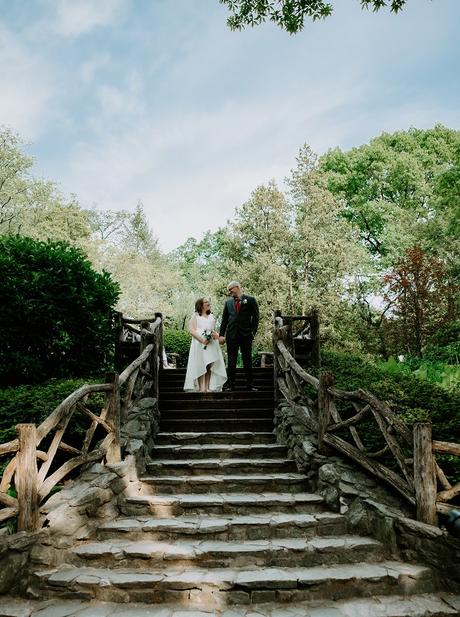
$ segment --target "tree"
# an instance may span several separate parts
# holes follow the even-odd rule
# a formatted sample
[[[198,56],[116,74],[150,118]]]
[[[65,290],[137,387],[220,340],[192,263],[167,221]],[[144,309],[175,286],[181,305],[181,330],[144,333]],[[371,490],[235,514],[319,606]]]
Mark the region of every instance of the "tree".
[[[142,203],[138,202],[132,215],[129,216],[124,226],[124,230],[122,236],[122,241],[126,250],[138,255],[155,258],[158,254],[158,242],[149,226],[143,207]]]
[[[233,30],[240,30],[247,26],[256,26],[268,20],[273,22],[291,34],[299,33],[303,28],[305,19],[310,18],[314,21],[328,17],[333,11],[333,3],[323,0],[220,0],[221,4],[226,4],[232,14],[227,21],[228,26]],[[396,13],[402,9],[407,0],[359,0],[362,8],[370,8],[376,11],[388,6],[390,10]]]
[[[89,375],[105,368],[113,345],[112,314],[120,290],[107,272],[97,273],[80,249],[59,241],[40,241],[20,236],[2,236],[0,240],[0,336],[2,343],[0,350],[0,385],[12,385],[23,382],[36,382],[52,377]]]
[[[342,216],[358,230],[361,241],[375,260],[375,264],[383,269],[393,265],[406,249],[421,243],[429,226],[440,217],[445,217],[445,207],[441,208],[437,197],[438,179],[454,165],[460,143],[460,132],[437,125],[433,129],[421,130],[415,128],[390,134],[384,133],[367,144],[343,153],[340,149],[331,150],[320,159],[320,170],[327,175],[329,189],[340,202],[342,209]]]
[[[414,355],[421,356],[425,345],[431,335],[435,333],[441,325],[446,324],[449,318],[449,296],[453,293],[458,293],[458,289],[452,289],[446,282],[446,273],[442,262],[435,257],[427,255],[418,245],[407,250],[404,256],[397,265],[384,279],[387,286],[386,298],[392,302],[393,322],[398,337],[404,346],[404,351]]]

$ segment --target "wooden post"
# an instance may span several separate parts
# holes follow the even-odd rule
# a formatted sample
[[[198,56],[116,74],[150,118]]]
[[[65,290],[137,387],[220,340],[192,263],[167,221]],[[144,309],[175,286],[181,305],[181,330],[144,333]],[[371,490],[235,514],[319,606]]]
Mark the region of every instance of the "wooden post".
[[[334,385],[334,377],[332,373],[328,372],[321,372],[319,379],[318,402],[318,451],[323,454],[325,453],[324,438],[327,428],[330,423],[332,403],[333,403],[332,395],[328,393],[328,388]]]
[[[432,525],[437,525],[437,514],[436,507],[437,485],[435,465],[435,460],[432,447],[432,425],[428,422],[415,423],[413,431],[414,446],[413,450],[414,454],[414,479],[415,495],[417,511],[417,520]]]
[[[281,399],[281,394],[279,388],[278,382],[279,370],[279,351],[276,342],[278,339],[276,329],[277,331],[277,318],[281,318],[281,310],[274,310],[273,330],[273,334],[272,338],[273,344],[273,363],[274,385],[274,399],[275,407]]]
[[[121,346],[123,331],[122,316],[122,312],[115,312],[114,315],[115,337],[114,363],[115,371],[120,371],[123,369],[122,364],[122,355]]]
[[[18,531],[36,531],[38,528],[39,517],[38,504],[38,476],[36,446],[37,442],[36,428],[35,424],[18,424],[16,428],[19,440],[19,447],[17,457],[17,464],[15,476],[15,483],[18,501]]]
[[[320,335],[319,316],[318,312],[315,308],[311,313],[310,322],[310,336],[312,341],[311,358],[311,365],[318,368],[321,366],[320,347]]]
[[[107,422],[113,426],[114,432],[114,438],[107,451],[106,456],[106,462],[109,464],[120,462],[121,458],[120,427],[121,426],[119,374],[115,372],[110,372],[106,374],[106,383],[110,383],[112,387],[106,396],[106,402],[108,411],[106,417]]]

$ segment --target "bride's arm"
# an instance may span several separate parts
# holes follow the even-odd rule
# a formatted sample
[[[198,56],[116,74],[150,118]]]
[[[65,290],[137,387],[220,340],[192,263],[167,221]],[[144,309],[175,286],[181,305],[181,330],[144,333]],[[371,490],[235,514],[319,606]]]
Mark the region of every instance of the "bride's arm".
[[[194,338],[200,342],[200,343],[205,344],[207,343],[206,339],[203,338],[199,332],[197,328],[197,321],[196,316],[194,316],[190,319],[189,326],[189,331],[193,338]]]

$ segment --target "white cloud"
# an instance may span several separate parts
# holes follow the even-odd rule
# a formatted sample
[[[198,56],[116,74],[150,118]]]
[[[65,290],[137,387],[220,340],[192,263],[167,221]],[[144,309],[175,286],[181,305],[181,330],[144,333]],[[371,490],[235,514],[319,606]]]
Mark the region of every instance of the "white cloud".
[[[45,62],[37,53],[30,50],[19,42],[18,38],[0,25],[0,65],[2,69],[2,95],[0,99],[0,115],[1,123],[10,127],[19,133],[26,139],[35,139],[46,130],[49,119],[52,112],[52,98],[55,93],[55,89],[50,70]]]
[[[59,0],[57,4],[57,8],[54,25],[55,32],[63,36],[74,37],[91,32],[95,28],[113,23],[126,3],[126,0]]]
[[[80,65],[80,74],[82,79],[85,84],[89,84],[93,82],[99,73],[109,66],[111,62],[111,55],[106,52],[98,53],[92,56],[87,60]]]

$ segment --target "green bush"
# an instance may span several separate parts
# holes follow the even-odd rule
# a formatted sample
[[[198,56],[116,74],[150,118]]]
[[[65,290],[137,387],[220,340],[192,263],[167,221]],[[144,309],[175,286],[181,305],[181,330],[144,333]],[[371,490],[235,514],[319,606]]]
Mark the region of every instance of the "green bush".
[[[92,374],[108,364],[113,344],[112,312],[119,294],[118,284],[112,281],[109,274],[96,272],[80,250],[64,242],[47,241],[43,242],[20,236],[2,236],[0,240],[0,295],[2,299],[0,306],[0,387],[23,383],[39,383],[51,377],[67,377]]]
[[[350,391],[360,388],[367,390],[392,407],[410,427],[414,422],[429,419],[433,425],[433,438],[444,441],[459,442],[460,438],[460,391],[456,390],[448,391],[437,385],[410,374],[387,371],[380,366],[358,355],[347,354],[329,350],[322,350],[322,369],[334,373],[336,386]],[[375,430],[375,423],[371,421],[362,424],[364,432],[363,439],[367,447],[377,450],[384,445],[380,438],[380,432]],[[447,473],[455,480],[460,480],[460,459],[452,457],[440,457],[440,462]],[[344,418],[356,412],[350,407],[348,410],[344,404]]]
[[[179,354],[177,361],[178,367],[185,367],[187,364],[191,341],[191,335],[187,330],[169,329],[164,329],[164,347],[167,353],[175,353]]]
[[[53,379],[42,384],[36,385],[24,385],[0,389],[0,444],[16,438],[15,426],[19,423],[34,423],[38,424],[46,418],[66,397],[86,383],[90,383],[95,380],[81,379],[66,380],[62,379]],[[72,431],[81,432],[77,429],[69,427]]]

